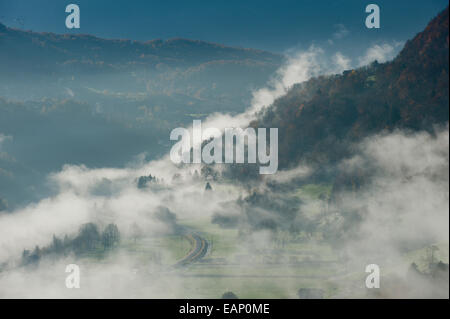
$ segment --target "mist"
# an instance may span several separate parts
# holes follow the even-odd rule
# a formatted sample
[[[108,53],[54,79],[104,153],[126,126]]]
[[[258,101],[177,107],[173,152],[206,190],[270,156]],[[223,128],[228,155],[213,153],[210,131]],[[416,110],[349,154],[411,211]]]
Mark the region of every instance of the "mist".
[[[209,174],[201,174],[206,164],[174,165],[168,155],[154,156],[150,161],[145,153],[138,154],[122,167],[91,167],[80,164],[67,164],[47,175],[46,180],[53,190],[51,195],[30,204],[20,205],[0,217],[0,296],[7,298],[19,297],[60,298],[175,298],[201,295],[198,291],[206,286],[200,280],[197,286],[188,273],[192,268],[177,268],[171,251],[158,242],[160,237],[186,234],[188,220],[200,219],[214,222],[215,227],[236,230],[240,245],[230,256],[232,269],[226,276],[249,277],[249,265],[275,264],[283,268],[283,277],[269,268],[261,276],[273,281],[284,278],[279,284],[284,296],[295,298],[299,286],[289,282],[289,278],[300,278],[308,286],[323,288],[331,285],[338,292],[326,297],[367,296],[360,286],[346,295],[348,286],[365,284],[348,278],[353,274],[363,278],[365,264],[376,263],[382,268],[382,280],[391,276],[405,277],[412,261],[404,256],[412,251],[438,243],[447,244],[447,251],[442,251],[442,260],[448,263],[449,156],[448,126],[431,132],[412,132],[401,130],[372,135],[354,146],[354,155],[340,162],[329,175],[337,176],[341,174],[352,176],[362,171],[365,179],[360,188],[351,190],[344,188],[333,194],[334,200],[297,188],[310,185],[315,172],[311,165],[300,163],[296,168],[283,170],[272,176],[261,177],[248,183],[224,178],[228,168],[221,165],[211,165]],[[291,55],[262,88],[253,90],[247,107],[237,112],[214,113],[206,116],[202,124],[204,128],[244,127],[297,84],[318,76],[340,73],[354,65],[351,60],[339,52],[329,55],[316,45]],[[101,227],[115,223],[124,239],[132,241],[131,227],[136,223],[144,235],[144,242],[154,250],[150,255],[163,257],[146,258],[121,246],[99,262],[71,254],[54,260],[44,257],[35,268],[30,269],[22,265],[20,260],[24,250],[51,245],[53,236],[75,236],[78,228],[85,223],[95,223]],[[300,263],[277,256],[288,240],[301,247],[307,240],[318,252],[306,250]],[[65,287],[65,266],[72,263],[79,264],[82,270],[81,289],[70,290]],[[394,49],[379,45],[359,59],[359,64],[367,64],[376,59],[389,59]],[[446,296],[427,281],[418,280],[423,296]],[[175,214],[177,228],[156,216],[161,207]],[[138,188],[139,177],[157,178],[157,182]],[[311,267],[307,275],[298,275],[299,264]],[[0,152],[11,138],[0,134]],[[382,296],[396,297],[396,287],[385,290]],[[316,275],[317,264],[325,264],[325,274]],[[76,98],[79,93],[67,87],[67,94]],[[321,279],[320,284],[310,282],[314,275]],[[187,284],[192,286],[192,295],[186,295]],[[316,265],[310,258],[322,258]],[[213,191],[205,189],[208,182]]]

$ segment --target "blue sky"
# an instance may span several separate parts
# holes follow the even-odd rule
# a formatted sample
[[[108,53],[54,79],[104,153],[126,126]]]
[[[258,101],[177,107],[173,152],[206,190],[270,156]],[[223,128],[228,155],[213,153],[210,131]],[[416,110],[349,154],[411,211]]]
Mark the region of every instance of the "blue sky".
[[[167,0],[163,1],[139,0],[0,0],[0,21],[9,26],[30,30],[63,33],[85,33],[107,38],[123,38],[139,40],[163,39],[179,37],[203,40],[234,46],[248,47],[278,52],[283,52],[292,48],[305,48],[314,43],[320,44],[333,38],[333,34],[340,30],[344,30],[344,36],[336,40],[340,48],[362,49],[374,43],[385,41],[404,41],[423,29],[434,16],[448,5],[448,0],[407,1],[403,0],[390,1],[370,0],[366,1],[344,0],[325,1],[313,0],[251,0],[203,1],[191,0],[187,1]],[[72,31],[65,28],[65,6],[70,3],[79,4],[81,11],[81,29]],[[365,6],[370,3],[377,3],[381,9],[381,29],[365,29]]]

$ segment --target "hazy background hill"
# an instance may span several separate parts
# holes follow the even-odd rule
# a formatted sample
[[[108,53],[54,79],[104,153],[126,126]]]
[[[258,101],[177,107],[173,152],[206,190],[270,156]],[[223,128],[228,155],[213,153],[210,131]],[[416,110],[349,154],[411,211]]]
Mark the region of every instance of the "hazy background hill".
[[[174,128],[191,124],[193,119],[201,119],[215,112],[240,113],[249,105],[253,90],[263,85],[281,64],[284,59],[281,55],[250,49],[228,47],[217,44],[184,39],[158,40],[143,42],[124,40],[108,40],[86,35],[63,35],[17,30],[0,24],[0,134],[7,136],[2,143],[0,163],[0,197],[8,200],[10,208],[19,203],[36,199],[46,193],[45,176],[50,172],[59,170],[65,164],[83,164],[89,167],[121,166],[130,161],[138,154],[145,154],[147,160],[166,153],[169,147],[169,132]]]
[[[0,24],[0,65],[2,80],[8,80],[9,85],[1,84],[0,95],[21,98],[56,97],[67,96],[66,86],[77,95],[88,89],[118,93],[134,93],[146,96],[153,94],[163,94],[168,96],[178,94],[198,100],[221,96],[222,101],[214,101],[229,110],[240,110],[237,104],[248,98],[248,93],[253,87],[264,84],[267,75],[272,73],[281,64],[282,56],[256,50],[227,47],[217,44],[184,39],[156,40],[145,42],[125,40],[107,40],[88,35],[63,35],[29,32],[8,28]],[[39,85],[38,79],[47,81]],[[28,89],[26,95],[22,89]]]

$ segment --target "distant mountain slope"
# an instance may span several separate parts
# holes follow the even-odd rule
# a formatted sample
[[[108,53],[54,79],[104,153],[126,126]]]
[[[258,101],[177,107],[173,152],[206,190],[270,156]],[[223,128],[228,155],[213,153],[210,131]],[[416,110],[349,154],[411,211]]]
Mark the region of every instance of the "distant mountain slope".
[[[221,96],[228,100],[228,104],[235,104],[247,97],[252,88],[263,85],[267,79],[281,64],[283,56],[253,49],[235,48],[212,43],[184,39],[156,40],[145,42],[126,40],[107,40],[88,35],[61,35],[50,33],[39,33],[8,28],[0,23],[0,96],[10,95],[15,98],[25,95],[24,91],[29,90],[29,98],[36,98],[63,95],[65,86],[70,87],[75,93],[86,86],[101,90],[128,92],[138,92],[146,94],[183,94],[200,99]],[[45,86],[38,85],[41,80],[47,81]]]
[[[233,48],[211,43],[183,39],[159,40],[140,42],[125,40],[106,40],[87,35],[62,35],[16,30],[0,24],[0,134],[12,137],[0,153],[0,209],[13,209],[19,205],[47,196],[51,190],[45,182],[45,176],[50,172],[60,170],[64,164],[83,164],[91,167],[122,166],[139,154],[144,154],[149,160],[165,154],[169,146],[169,133],[175,127],[191,125],[193,118],[203,118],[214,112],[242,112],[249,104],[253,89],[262,86],[282,63],[282,56],[252,49]]]
[[[281,56],[258,50],[229,47],[218,44],[186,39],[171,39],[164,41],[159,39],[145,42],[126,40],[115,40],[103,39],[88,35],[61,35],[50,33],[39,33],[8,28],[0,23],[0,38],[3,49],[0,55],[3,59],[8,57],[8,61],[13,63],[18,60],[28,63],[23,66],[42,70],[43,66],[50,67],[76,60],[81,62],[85,59],[89,60],[94,64],[101,62],[105,65],[123,66],[133,61],[142,66],[155,66],[159,63],[165,63],[172,66],[182,66],[186,64],[192,65],[221,60],[225,61],[246,60],[270,63],[278,63]],[[26,62],[25,58],[32,59]]]
[[[449,119],[449,62],[448,8],[430,22],[426,29],[407,43],[397,58],[390,62],[383,64],[374,63],[370,66],[346,72],[342,75],[315,78],[293,87],[286,96],[279,99],[253,124],[262,127],[279,127],[279,159],[281,168],[294,165],[300,161],[306,161],[318,165],[336,162],[349,154],[352,145],[368,135],[382,131],[400,128],[415,130],[424,129],[431,130],[433,125],[447,123]]]

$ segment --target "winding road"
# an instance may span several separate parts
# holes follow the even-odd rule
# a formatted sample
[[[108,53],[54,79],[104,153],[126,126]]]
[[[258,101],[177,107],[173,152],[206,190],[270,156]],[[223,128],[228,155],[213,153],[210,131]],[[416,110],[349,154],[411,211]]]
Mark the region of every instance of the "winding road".
[[[197,234],[193,233],[190,233],[185,235],[185,236],[190,242],[192,246],[191,250],[189,252],[184,258],[177,262],[175,266],[184,266],[186,265],[197,261],[204,257],[207,252],[208,248],[208,242]]]

